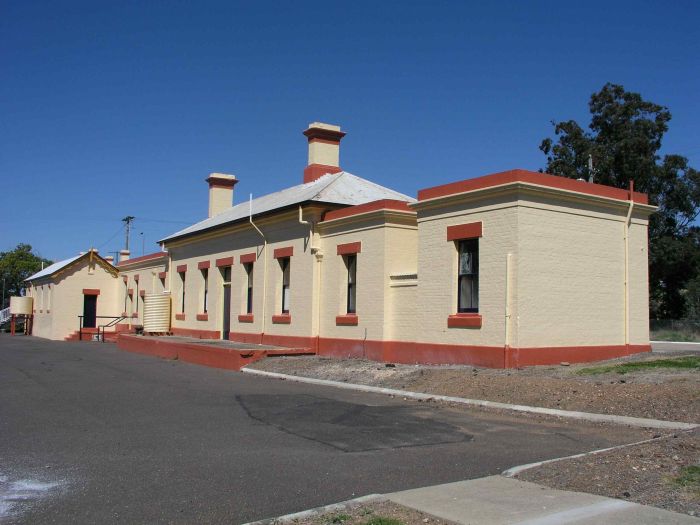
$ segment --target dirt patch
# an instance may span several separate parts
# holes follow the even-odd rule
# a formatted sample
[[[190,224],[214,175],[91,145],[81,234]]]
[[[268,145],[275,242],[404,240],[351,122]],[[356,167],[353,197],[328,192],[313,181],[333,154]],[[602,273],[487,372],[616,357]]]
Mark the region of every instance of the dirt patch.
[[[700,373],[697,369],[683,370],[652,369],[620,374],[614,372],[594,375],[578,375],[580,370],[597,364],[536,367],[506,370],[487,369],[462,366],[387,365],[371,361],[358,359],[341,360],[308,356],[306,357],[270,358],[254,364],[249,367],[267,371],[412,391],[559,409],[689,422],[700,422]],[[654,359],[659,357],[646,355],[608,361],[604,364]]]
[[[552,488],[591,493],[631,501],[700,517],[700,486],[696,483],[682,483],[683,476],[691,467],[700,465],[700,432],[695,431],[690,433],[679,433],[653,442],[632,446],[618,451],[614,451],[551,463],[523,472],[516,478],[544,485]]]
[[[298,525],[420,525],[431,524],[454,525],[454,523],[387,501],[381,501],[365,504],[349,504],[345,509],[320,514],[301,519],[284,522]],[[272,523],[282,523],[273,521]]]

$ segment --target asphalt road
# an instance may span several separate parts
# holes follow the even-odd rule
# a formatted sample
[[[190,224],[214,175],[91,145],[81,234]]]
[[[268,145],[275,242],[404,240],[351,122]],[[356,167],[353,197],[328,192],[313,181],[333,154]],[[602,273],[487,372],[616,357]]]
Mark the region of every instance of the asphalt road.
[[[389,492],[495,474],[516,465],[631,441],[643,437],[639,430],[499,414],[268,379],[122,352],[111,344],[50,342],[36,338],[0,334],[0,523],[240,523],[284,514],[369,494]]]

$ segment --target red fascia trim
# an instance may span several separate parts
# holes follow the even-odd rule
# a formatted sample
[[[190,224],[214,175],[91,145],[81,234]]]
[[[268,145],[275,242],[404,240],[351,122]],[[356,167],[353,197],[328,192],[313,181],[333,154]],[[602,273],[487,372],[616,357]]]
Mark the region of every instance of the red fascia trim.
[[[146,294],[145,290],[140,290],[139,293],[140,297],[145,297],[145,293]]]
[[[238,321],[242,323],[253,323],[254,321],[254,315],[252,314],[240,314],[242,315],[238,315]]]
[[[140,280],[140,276],[139,274],[135,274],[133,277],[133,279],[136,283],[137,282]]]
[[[289,247],[278,248],[274,250],[273,255],[275,259],[281,258],[285,258],[293,256],[293,246],[289,246]]]
[[[176,267],[176,271],[179,273],[183,273],[187,272],[187,264],[181,264],[183,265],[179,265]]]
[[[354,242],[352,243],[341,244],[337,245],[337,255],[345,255],[361,253],[361,242]]]
[[[482,222],[473,222],[475,223],[470,223],[452,226],[447,227],[447,241],[451,241],[458,240],[482,237]]]
[[[641,204],[648,204],[648,198],[646,194],[583,181],[520,169],[515,169],[466,180],[419,190],[418,195],[418,201],[422,201],[486,188],[510,183],[521,182],[533,184],[598,196],[627,201],[632,200]]]
[[[121,267],[129,265],[147,261],[154,260],[167,257],[167,252],[157,252],[153,253],[134,258],[129,259],[124,261],[120,261],[116,266]]]
[[[234,260],[233,256],[229,257],[221,258],[215,260],[215,263],[216,267],[222,267],[231,266],[234,264]]]
[[[257,255],[254,251],[254,253],[250,253],[241,255],[240,258],[240,263],[243,264],[251,263],[255,262],[257,258]]]
[[[393,210],[407,212],[415,214],[413,210],[409,208],[408,203],[404,201],[389,199],[382,199],[359,205],[351,206],[337,210],[328,211],[324,218],[324,222],[380,210]]]
[[[186,315],[183,313],[176,313],[175,315],[175,319],[179,321],[183,321],[186,319]]]
[[[209,269],[210,267],[210,261],[201,261],[200,263],[199,261],[197,266],[199,270],[205,269]]]
[[[83,295],[90,295],[99,296],[100,294],[100,290],[98,289],[88,289],[86,288],[82,290]]]
[[[278,315],[273,315],[272,318],[272,323],[275,324],[290,324],[291,322],[291,315],[289,314],[280,314]]]
[[[159,279],[165,279],[167,276],[167,272],[165,271],[161,272],[160,271],[158,275]]]
[[[482,328],[482,317],[480,314],[470,313],[460,313],[458,314],[448,316],[447,324],[448,328]]]
[[[327,174],[331,174],[338,173],[344,170],[337,166],[324,165],[320,164],[310,164],[304,169],[303,176],[303,182],[306,183],[312,182],[323,176]]]
[[[208,321],[208,313],[203,313],[205,314],[197,314],[196,316],[196,320],[199,321]]]
[[[359,317],[355,314],[346,314],[344,315],[340,315],[336,316],[335,320],[337,326],[357,326],[359,321]]]

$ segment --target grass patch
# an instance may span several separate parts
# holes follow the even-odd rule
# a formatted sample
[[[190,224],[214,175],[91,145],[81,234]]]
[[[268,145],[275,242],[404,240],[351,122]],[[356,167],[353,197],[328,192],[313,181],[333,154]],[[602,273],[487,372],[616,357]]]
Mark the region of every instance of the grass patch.
[[[696,490],[700,490],[700,466],[694,465],[692,466],[684,467],[678,476],[673,479],[674,483],[680,486]]]
[[[368,521],[363,525],[406,525],[401,521],[396,519],[377,516]]]
[[[625,374],[629,372],[657,369],[700,369],[700,356],[688,356],[676,358],[663,359],[625,363],[616,365],[607,365],[595,367],[590,367],[579,369],[576,373],[579,375],[594,375],[606,373],[612,373]]]
[[[336,515],[331,517],[327,522],[327,523],[332,524],[341,524],[350,519],[352,517],[346,514],[338,514]]]
[[[655,331],[650,334],[650,339],[656,341],[685,342],[700,342],[700,334],[694,332],[673,330],[662,330],[658,331]]]

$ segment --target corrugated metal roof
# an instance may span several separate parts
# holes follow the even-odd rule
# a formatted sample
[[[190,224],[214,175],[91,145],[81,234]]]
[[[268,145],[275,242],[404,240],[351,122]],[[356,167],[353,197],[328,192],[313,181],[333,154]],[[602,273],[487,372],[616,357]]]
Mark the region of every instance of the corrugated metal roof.
[[[340,172],[335,174],[327,174],[314,181],[292,187],[254,199],[252,203],[252,210],[253,216],[309,201],[348,205],[356,205],[383,199],[391,199],[409,202],[416,202],[413,198],[346,172]],[[249,202],[244,202],[210,218],[206,219],[166,237],[159,242],[166,241],[243,219],[249,217],[250,207]]]
[[[79,254],[77,256],[57,262],[49,266],[29,277],[24,281],[29,281],[38,279],[44,277],[49,276],[67,266],[75,261],[81,257],[86,254]]]

